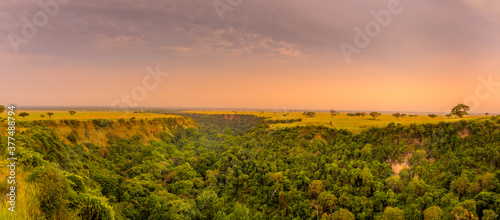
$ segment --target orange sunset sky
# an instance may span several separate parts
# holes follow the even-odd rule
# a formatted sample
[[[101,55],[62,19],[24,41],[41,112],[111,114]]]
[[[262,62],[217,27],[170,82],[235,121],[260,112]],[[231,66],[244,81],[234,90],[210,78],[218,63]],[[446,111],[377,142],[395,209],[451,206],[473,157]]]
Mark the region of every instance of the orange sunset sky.
[[[31,0],[2,0],[0,6],[0,103],[24,106],[112,106],[124,95],[142,91],[140,99],[132,100],[139,106],[296,109],[316,109],[445,112],[461,102],[471,105],[473,112],[500,112],[500,2],[489,0],[379,0],[373,1],[351,0],[245,0],[237,1],[215,0],[85,0],[43,0],[41,4]],[[355,46],[356,27],[365,30],[366,25],[377,21],[373,14],[389,10],[391,3],[400,13],[392,13],[390,19],[360,52],[352,54],[348,62],[340,46],[342,42]],[[148,67],[170,73],[155,82],[146,69]],[[145,77],[151,87],[143,90]],[[35,32],[27,26],[36,27]]]

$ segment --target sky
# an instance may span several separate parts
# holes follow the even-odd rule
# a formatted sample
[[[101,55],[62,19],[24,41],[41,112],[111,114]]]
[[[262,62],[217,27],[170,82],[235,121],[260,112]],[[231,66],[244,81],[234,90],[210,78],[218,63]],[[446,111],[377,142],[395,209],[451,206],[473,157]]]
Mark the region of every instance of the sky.
[[[380,111],[449,112],[455,104],[464,103],[470,105],[473,112],[500,112],[500,1],[491,0],[290,0],[65,0],[1,0],[0,8],[0,103],[24,106],[152,106],[171,107],[301,109],[322,109]]]

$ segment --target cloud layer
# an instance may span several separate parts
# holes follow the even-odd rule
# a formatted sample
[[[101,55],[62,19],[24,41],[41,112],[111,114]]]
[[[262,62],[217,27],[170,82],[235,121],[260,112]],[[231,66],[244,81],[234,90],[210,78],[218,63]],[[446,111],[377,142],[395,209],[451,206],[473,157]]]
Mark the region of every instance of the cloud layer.
[[[339,44],[345,42],[354,45],[355,27],[363,29],[370,22],[375,20],[371,13],[387,9],[389,3],[397,0],[378,1],[346,0],[331,1],[323,0],[302,1],[296,0],[243,0],[236,6],[225,0],[208,1],[194,0],[175,1],[153,0],[72,0],[60,5],[56,13],[48,18],[47,25],[38,28],[36,35],[20,45],[16,54],[9,38],[13,34],[23,36],[24,17],[31,23],[36,23],[37,13],[44,11],[37,1],[23,0],[5,0],[0,2],[0,61],[2,74],[25,71],[39,80],[45,80],[38,75],[50,73],[60,76],[70,68],[80,70],[71,72],[79,79],[98,73],[110,78],[125,77],[125,81],[131,82],[131,68],[140,69],[147,65],[161,63],[194,81],[193,84],[202,84],[191,77],[211,73],[213,77],[221,79],[230,75],[238,79],[267,75],[271,81],[282,79],[284,71],[297,76],[308,73],[312,78],[325,77],[334,77],[369,84],[365,79],[367,75],[375,75],[384,80],[391,77],[399,78],[404,81],[420,77],[434,77],[439,80],[445,80],[458,75],[469,81],[477,81],[478,72],[492,71],[499,58],[500,38],[500,2],[491,0],[405,0],[397,1],[402,9],[401,13],[392,15],[390,22],[359,54],[352,54],[352,63],[347,63]],[[227,7],[222,20],[214,6],[214,1]],[[237,81],[244,94],[253,86]],[[30,103],[29,93],[19,93],[23,103]],[[450,88],[456,91],[463,89],[464,83],[460,82]],[[335,100],[337,91],[333,88],[328,97]],[[105,93],[112,97],[121,91],[117,89]],[[96,100],[96,104],[107,104],[108,99]],[[231,106],[231,100],[224,100],[219,104]],[[41,0],[43,6],[57,0]],[[313,106],[325,107],[320,99]],[[49,103],[64,104],[63,98]],[[21,83],[18,78],[7,76],[10,80]],[[126,84],[117,84],[118,88],[127,88]],[[156,105],[152,98],[146,105]],[[256,68],[254,73],[249,73],[248,68]],[[197,100],[193,98],[191,102],[195,107]],[[461,97],[446,97],[459,100]],[[79,83],[70,79],[69,83]],[[83,104],[93,104],[87,100]],[[300,85],[300,81],[291,84]]]

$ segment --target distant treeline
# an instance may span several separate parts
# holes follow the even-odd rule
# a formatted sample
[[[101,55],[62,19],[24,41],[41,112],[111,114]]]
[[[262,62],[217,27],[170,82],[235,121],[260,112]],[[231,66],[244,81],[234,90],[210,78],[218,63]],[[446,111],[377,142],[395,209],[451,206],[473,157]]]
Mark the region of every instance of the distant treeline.
[[[277,124],[282,123],[284,124],[296,122],[301,122],[302,120],[302,118],[297,118],[299,119],[278,119],[274,120],[270,119],[271,120],[266,120],[267,123],[272,124]]]
[[[189,117],[193,119],[197,123],[204,129],[214,131],[221,133],[225,132],[229,132],[236,135],[242,135],[249,132],[254,127],[263,122],[266,118],[248,114],[208,114],[186,113],[172,113],[172,114]]]

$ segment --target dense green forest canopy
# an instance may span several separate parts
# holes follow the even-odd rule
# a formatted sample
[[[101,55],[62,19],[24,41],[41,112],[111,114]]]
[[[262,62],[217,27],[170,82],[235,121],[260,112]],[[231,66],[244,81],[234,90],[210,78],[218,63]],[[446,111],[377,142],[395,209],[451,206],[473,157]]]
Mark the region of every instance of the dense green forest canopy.
[[[403,126],[393,123],[383,128],[372,128],[355,135],[349,131],[317,126],[270,129],[269,124],[259,117],[238,115],[220,116],[186,115],[194,119],[199,126],[187,126],[174,120],[167,121],[169,131],[158,134],[158,139],[145,142],[140,137],[122,138],[111,135],[107,145],[75,142],[56,134],[55,128],[48,126],[49,121],[26,122],[20,125],[18,161],[29,174],[29,184],[36,184],[39,189],[35,199],[39,201],[40,214],[32,219],[294,219],[496,219],[500,211],[500,117],[493,117],[488,120]],[[118,121],[96,121],[100,129],[109,129],[110,134]],[[78,122],[74,121],[67,124],[77,130]],[[6,136],[1,136],[1,146],[5,148]]]

